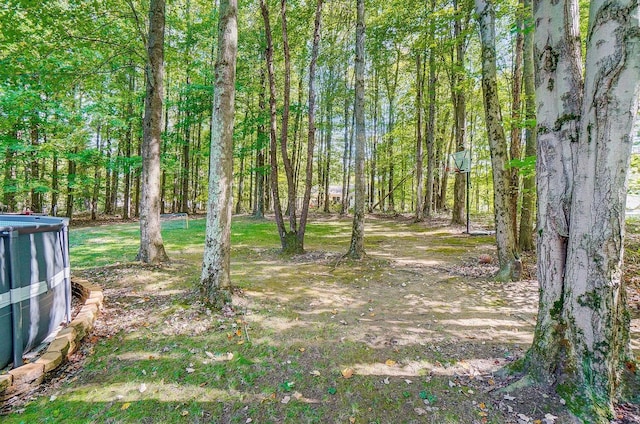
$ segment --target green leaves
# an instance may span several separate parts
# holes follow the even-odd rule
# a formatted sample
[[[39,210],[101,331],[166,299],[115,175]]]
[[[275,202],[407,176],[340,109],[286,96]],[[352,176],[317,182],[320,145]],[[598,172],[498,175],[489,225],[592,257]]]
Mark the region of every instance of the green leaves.
[[[514,159],[509,162],[509,168],[516,168],[519,170],[519,174],[524,177],[527,177],[535,175],[536,156],[529,156],[522,159]]]

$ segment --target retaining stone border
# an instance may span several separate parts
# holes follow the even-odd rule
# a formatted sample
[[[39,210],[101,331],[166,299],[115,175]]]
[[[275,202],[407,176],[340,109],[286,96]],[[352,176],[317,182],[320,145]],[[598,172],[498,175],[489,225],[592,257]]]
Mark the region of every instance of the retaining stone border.
[[[71,282],[73,295],[79,297],[84,304],[68,326],[61,330],[44,352],[35,362],[26,364],[11,370],[6,374],[0,375],[0,406],[5,402],[39,385],[44,379],[45,375],[64,363],[71,354],[75,352],[80,345],[81,340],[91,331],[102,306],[104,296],[100,287],[86,280],[72,277]]]

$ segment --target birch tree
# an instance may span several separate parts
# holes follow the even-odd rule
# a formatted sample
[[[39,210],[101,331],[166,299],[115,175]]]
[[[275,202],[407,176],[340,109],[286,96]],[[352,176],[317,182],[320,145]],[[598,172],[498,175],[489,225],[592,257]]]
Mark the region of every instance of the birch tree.
[[[207,304],[221,306],[231,300],[228,291],[230,284],[230,236],[232,205],[234,108],[237,46],[237,0],[221,0],[218,28],[218,38],[219,42],[215,67],[215,79],[211,136],[209,176],[209,183],[205,245],[201,283],[201,292]]]
[[[582,62],[577,0],[541,0],[534,5],[536,27],[535,42],[538,146],[537,163],[538,209],[538,276],[540,287],[539,312],[533,344],[528,355],[529,370],[535,376],[554,385],[573,413],[587,422],[608,423],[613,413],[613,404],[621,392],[625,367],[632,359],[629,344],[629,319],[626,302],[625,282],[621,277],[627,180],[633,125],[637,113],[640,88],[640,34],[638,0],[597,0],[591,2],[586,48],[586,62]]]
[[[160,156],[163,102],[164,52],[165,17],[165,0],[151,0],[149,8],[149,29],[147,43],[147,55],[148,61],[145,70],[146,93],[143,126],[142,162],[140,216],[140,246],[137,259],[145,263],[157,263],[168,260],[165,250],[161,233],[160,212]]]

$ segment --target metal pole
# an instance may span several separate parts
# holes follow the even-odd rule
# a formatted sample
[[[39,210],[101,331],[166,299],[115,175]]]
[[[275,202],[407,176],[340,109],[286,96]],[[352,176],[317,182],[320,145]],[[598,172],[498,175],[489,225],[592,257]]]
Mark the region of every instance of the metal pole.
[[[466,230],[467,234],[470,234],[470,168],[466,173]]]

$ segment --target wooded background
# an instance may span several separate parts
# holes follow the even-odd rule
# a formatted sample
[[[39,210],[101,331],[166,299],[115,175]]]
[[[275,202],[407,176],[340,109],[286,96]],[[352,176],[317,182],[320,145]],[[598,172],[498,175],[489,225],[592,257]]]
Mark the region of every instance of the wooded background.
[[[0,153],[3,165],[0,183],[3,207],[11,211],[52,212],[68,216],[88,212],[94,220],[98,214],[117,214],[125,218],[138,216],[139,207],[147,4],[131,0],[101,0],[88,2],[47,2],[9,1],[0,7],[2,53],[0,71]],[[366,140],[367,210],[416,214],[417,218],[446,210],[456,223],[464,222],[464,175],[455,175],[449,154],[463,149],[472,150],[471,213],[491,213],[493,205],[492,174],[482,101],[479,37],[472,2],[432,2],[372,1],[367,4],[366,73]],[[211,111],[218,8],[209,1],[177,0],[167,4],[165,47],[165,96],[162,147],[161,212],[203,212],[206,200]],[[314,176],[311,209],[347,213],[353,200],[354,83],[355,7],[349,1],[332,1],[325,4],[317,69],[316,140],[313,155]],[[234,148],[234,212],[261,215],[274,209],[269,184],[268,113],[264,26],[257,3],[244,1],[239,4],[239,37]],[[524,228],[533,229],[532,203],[535,144],[525,144],[524,133],[536,123],[527,105],[523,74],[527,57],[523,52],[525,35],[532,30],[531,12],[523,3],[504,1],[496,4],[498,83],[502,118],[508,138],[514,184],[512,198],[526,214]],[[308,75],[316,2],[288,2],[286,13],[288,43],[290,47],[291,121],[286,135],[300,203],[307,155]],[[279,3],[271,2],[278,118],[282,118],[282,93],[286,74]]]

